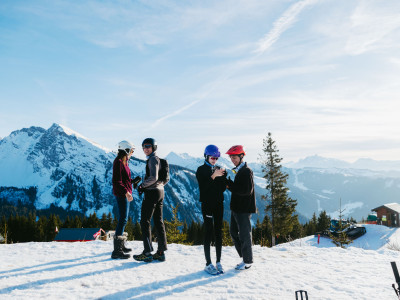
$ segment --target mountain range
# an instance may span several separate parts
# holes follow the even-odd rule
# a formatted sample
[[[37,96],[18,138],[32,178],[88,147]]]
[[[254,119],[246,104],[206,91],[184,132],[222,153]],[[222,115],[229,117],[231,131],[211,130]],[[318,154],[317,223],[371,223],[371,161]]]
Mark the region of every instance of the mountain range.
[[[60,208],[68,212],[78,212],[88,215],[95,212],[98,216],[107,213],[117,214],[117,210],[112,190],[112,164],[116,154],[62,125],[54,124],[50,128],[32,127],[14,131],[8,136],[0,140],[0,202],[20,206],[33,207],[38,210],[54,207]],[[282,169],[289,174],[288,185],[291,197],[298,200],[297,210],[303,222],[313,214],[325,210],[333,217],[337,216],[340,198],[346,215],[359,219],[367,216],[371,209],[385,203],[396,202],[400,191],[400,161],[377,161],[369,159],[361,159],[353,163],[316,156],[311,156],[294,163],[285,164]],[[179,154],[172,152],[165,157],[169,161],[171,179],[165,190],[164,215],[167,220],[172,218],[172,208],[178,205],[178,217],[188,222],[202,220],[199,200],[199,192],[195,172],[205,159],[193,157],[188,154]],[[261,199],[266,192],[261,163],[249,163],[255,175],[257,205],[259,213],[253,216],[253,222],[264,217],[265,201]],[[133,157],[129,163],[133,176],[144,177],[145,161]],[[134,221],[139,220],[140,216],[141,197],[134,190],[134,200],[130,205],[130,215]],[[228,170],[229,176],[233,177],[231,161],[221,158],[217,163]],[[229,220],[229,192],[225,192],[225,209],[224,218]]]

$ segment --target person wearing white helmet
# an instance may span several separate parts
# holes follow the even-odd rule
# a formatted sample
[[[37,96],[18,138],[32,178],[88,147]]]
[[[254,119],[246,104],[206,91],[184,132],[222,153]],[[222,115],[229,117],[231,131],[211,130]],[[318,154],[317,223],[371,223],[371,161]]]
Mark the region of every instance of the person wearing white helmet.
[[[129,161],[134,151],[135,147],[131,142],[123,140],[118,145],[118,154],[113,163],[113,173],[112,177],[113,193],[115,195],[118,207],[119,215],[118,223],[116,228],[114,240],[114,250],[111,256],[114,259],[127,259],[131,255],[124,253],[132,250],[125,247],[126,238],[123,234],[128,220],[129,206],[129,202],[133,200],[132,193],[132,185],[131,172],[129,166]]]

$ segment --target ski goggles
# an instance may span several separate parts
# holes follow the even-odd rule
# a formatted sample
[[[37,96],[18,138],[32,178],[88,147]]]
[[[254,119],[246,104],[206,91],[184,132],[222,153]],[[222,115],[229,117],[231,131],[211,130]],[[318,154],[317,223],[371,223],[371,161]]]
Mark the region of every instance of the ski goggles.
[[[218,160],[220,158],[216,157],[210,157],[211,160]]]
[[[142,146],[143,150],[145,147],[147,149],[152,147],[152,145],[150,144],[146,144]]]

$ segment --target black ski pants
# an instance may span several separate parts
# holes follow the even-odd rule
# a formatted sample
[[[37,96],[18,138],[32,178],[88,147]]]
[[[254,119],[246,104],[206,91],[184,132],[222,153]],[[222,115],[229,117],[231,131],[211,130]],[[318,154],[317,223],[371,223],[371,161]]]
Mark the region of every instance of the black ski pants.
[[[249,264],[253,263],[252,242],[252,236],[251,217],[251,213],[236,213],[231,211],[230,233],[236,249],[240,257],[243,257],[243,262]]]
[[[223,203],[219,203],[213,209],[208,212],[204,209],[202,204],[202,211],[204,223],[204,251],[207,265],[211,264],[210,247],[211,242],[213,238],[213,232],[215,235],[216,261],[216,262],[220,262],[221,258],[222,244],[222,234],[223,212]]]
[[[154,226],[155,226],[157,235],[158,249],[159,251],[163,251],[167,250],[167,244],[165,228],[163,218],[163,211],[164,189],[153,189],[149,190],[144,190],[144,199],[142,203],[141,212],[141,220],[140,222],[144,247],[144,253],[147,253],[153,251],[151,229],[151,218],[153,217]]]

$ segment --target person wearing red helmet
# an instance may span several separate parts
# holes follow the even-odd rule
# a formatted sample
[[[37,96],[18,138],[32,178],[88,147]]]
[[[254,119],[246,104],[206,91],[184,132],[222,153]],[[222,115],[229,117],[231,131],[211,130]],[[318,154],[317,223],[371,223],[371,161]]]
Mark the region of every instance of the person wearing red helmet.
[[[196,172],[196,176],[199,186],[201,207],[204,223],[204,252],[206,260],[206,266],[204,270],[211,275],[216,275],[224,272],[221,262],[222,242],[222,233],[223,215],[224,209],[223,205],[224,197],[223,193],[226,189],[226,171],[215,164],[220,156],[220,152],[217,146],[213,145],[208,145],[205,149],[204,154],[205,160],[203,165],[199,166]],[[213,232],[215,233],[216,265],[214,266],[211,261],[210,248],[211,241],[213,236]]]
[[[242,145],[234,145],[225,153],[229,155],[232,162],[235,166],[232,170],[236,175],[233,181],[228,178],[227,187],[231,192],[231,201],[230,206],[231,212],[230,233],[236,249],[239,255],[243,260],[237,265],[235,269],[240,270],[245,270],[250,268],[253,262],[252,243],[252,236],[251,217],[252,213],[256,213],[256,205],[253,174],[252,170],[247,165],[243,160],[246,153]]]

